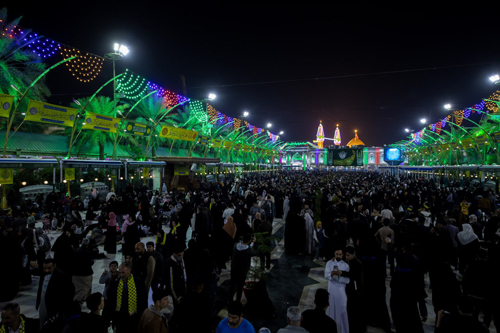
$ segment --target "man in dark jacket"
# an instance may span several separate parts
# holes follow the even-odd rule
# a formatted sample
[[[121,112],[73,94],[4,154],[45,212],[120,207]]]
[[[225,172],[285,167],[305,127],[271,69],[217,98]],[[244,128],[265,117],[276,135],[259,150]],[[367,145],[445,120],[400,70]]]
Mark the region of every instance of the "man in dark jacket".
[[[150,256],[154,258],[155,262],[153,278],[152,280],[151,287],[153,291],[158,288],[158,285],[160,285],[164,271],[164,266],[165,264],[164,259],[162,254],[156,250],[155,251],[155,246],[154,242],[151,241],[146,244],[147,250]]]
[[[302,320],[301,327],[302,327],[311,333],[317,333],[324,332],[337,333],[337,327],[336,323],[333,319],[326,315],[326,310],[329,306],[329,292],[325,289],[319,288],[316,292],[314,302],[317,308],[313,309],[307,310],[302,313]]]
[[[147,308],[147,300],[148,294],[146,290],[144,282],[132,274],[130,264],[124,263],[119,266],[119,272],[120,278],[111,283],[108,295],[109,305],[113,312],[113,325],[116,326],[116,333],[122,333],[137,332],[137,328],[143,311]]]
[[[155,260],[146,249],[144,243],[138,242],[135,246],[135,255],[132,261],[132,274],[137,277],[144,281],[146,289],[148,293],[151,286],[151,284],[154,277],[155,265],[156,265]]]
[[[229,298],[231,302],[236,291],[237,297],[236,301],[241,301],[241,299],[243,288],[247,274],[250,268],[251,260],[252,257],[258,254],[252,247],[256,237],[252,238],[249,234],[245,234],[242,240],[234,246],[232,259],[231,262],[231,283],[229,293]]]
[[[82,314],[78,322],[77,329],[76,333],[84,333],[88,332],[99,333],[108,333],[108,321],[101,316],[101,312],[104,307],[104,296],[100,293],[94,293],[89,296],[86,301],[87,307],[90,311],[89,313],[82,313]]]
[[[183,259],[184,253],[184,247],[181,245],[174,248],[174,253],[170,257],[166,259],[163,281],[165,288],[173,298],[174,302],[174,307],[178,305],[181,298],[185,295],[187,287],[187,279],[184,261]]]
[[[346,260],[350,268],[349,275],[350,281],[346,288],[346,293],[348,298],[347,307],[349,322],[349,330],[353,333],[362,333],[366,332],[366,321],[363,308],[363,292],[364,286],[362,262],[356,257],[354,247],[346,247]]]
[[[53,317],[57,314],[62,314],[72,303],[75,292],[75,288],[72,282],[71,276],[56,267],[55,259],[45,259],[43,266],[43,274],[40,278],[39,287],[37,296],[36,309],[39,310],[40,328],[42,328],[46,320]]]
[[[91,257],[89,250],[89,239],[85,238],[82,242],[82,245],[74,251],[72,263],[72,281],[75,287],[75,293],[74,300],[79,302],[80,304],[84,302],[91,293],[92,291],[92,285],[93,271],[92,267],[94,263]]]
[[[210,317],[210,309],[209,300],[206,294],[202,293],[204,287],[202,278],[196,277],[192,283],[192,288],[182,299],[179,305],[175,310],[172,318],[169,322],[169,329],[178,333],[186,333],[195,332],[200,333],[207,332],[211,332]],[[197,320],[193,321],[192,317],[195,313]]]

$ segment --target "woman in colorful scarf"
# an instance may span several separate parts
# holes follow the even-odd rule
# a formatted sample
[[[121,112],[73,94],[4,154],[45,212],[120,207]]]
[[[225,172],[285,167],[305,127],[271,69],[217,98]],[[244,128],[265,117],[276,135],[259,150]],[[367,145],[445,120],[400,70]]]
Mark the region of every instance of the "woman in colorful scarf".
[[[104,246],[104,250],[109,254],[116,254],[116,225],[117,227],[116,217],[115,213],[111,212],[109,214],[107,225],[106,233],[106,237]]]

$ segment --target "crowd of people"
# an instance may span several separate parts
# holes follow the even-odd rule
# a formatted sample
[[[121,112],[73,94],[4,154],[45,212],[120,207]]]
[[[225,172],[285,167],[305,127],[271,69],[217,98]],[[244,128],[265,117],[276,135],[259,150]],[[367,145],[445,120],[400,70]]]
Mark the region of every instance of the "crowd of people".
[[[492,320],[497,328],[500,319],[499,288],[494,279],[499,269],[500,209],[497,188],[489,188],[477,183],[439,179],[411,179],[374,172],[341,172],[283,171],[269,174],[248,174],[244,177],[212,182],[200,182],[198,188],[172,192],[149,191],[146,187],[128,187],[116,193],[110,193],[103,203],[95,197],[82,201],[53,193],[34,201],[12,206],[0,219],[0,254],[10,274],[0,274],[0,302],[10,302],[3,308],[0,332],[84,332],[90,327],[99,332],[107,332],[110,326],[117,332],[253,332],[254,328],[244,313],[271,319],[277,316],[263,279],[255,284],[253,292],[245,295],[245,307],[240,302],[253,257],[259,258],[261,272],[270,272],[273,224],[275,217],[285,221],[284,244],[287,255],[303,256],[324,266],[328,289],[317,289],[314,309],[301,313],[298,307],[288,308],[287,325],[280,332],[298,331],[321,332],[366,332],[368,325],[379,327],[386,332],[423,332],[423,325],[428,319],[426,300],[431,289],[436,332],[487,332]],[[39,313],[38,320],[24,317],[18,304],[13,303],[20,286],[32,284],[33,276],[40,276],[36,306]],[[227,308],[228,317],[219,322],[217,305],[220,273],[230,269],[230,285],[223,306]],[[98,280],[104,287],[98,292],[92,289],[95,262],[108,256],[122,259],[111,261]],[[61,232],[53,244],[47,233],[48,228]],[[390,303],[386,303],[387,281],[390,285]],[[141,242],[143,237],[151,237],[155,241]],[[43,227],[36,228],[36,221],[42,220]],[[90,312],[81,311],[84,304]]]

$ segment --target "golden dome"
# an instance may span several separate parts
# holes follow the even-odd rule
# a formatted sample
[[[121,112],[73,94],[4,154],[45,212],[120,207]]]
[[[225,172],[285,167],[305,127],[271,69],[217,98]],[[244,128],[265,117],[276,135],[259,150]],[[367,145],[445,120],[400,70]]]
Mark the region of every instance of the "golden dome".
[[[357,129],[355,132],[355,138],[351,139],[347,144],[348,147],[355,146],[365,146],[365,145],[359,138],[357,134]]]

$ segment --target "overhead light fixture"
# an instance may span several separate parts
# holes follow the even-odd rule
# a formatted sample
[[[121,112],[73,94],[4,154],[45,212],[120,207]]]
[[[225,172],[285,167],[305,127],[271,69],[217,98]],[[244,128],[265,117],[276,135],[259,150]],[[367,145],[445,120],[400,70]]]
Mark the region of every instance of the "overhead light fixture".
[[[499,84],[500,82],[500,75],[496,74],[496,75],[491,76],[490,75],[489,80],[492,82],[496,84]]]

